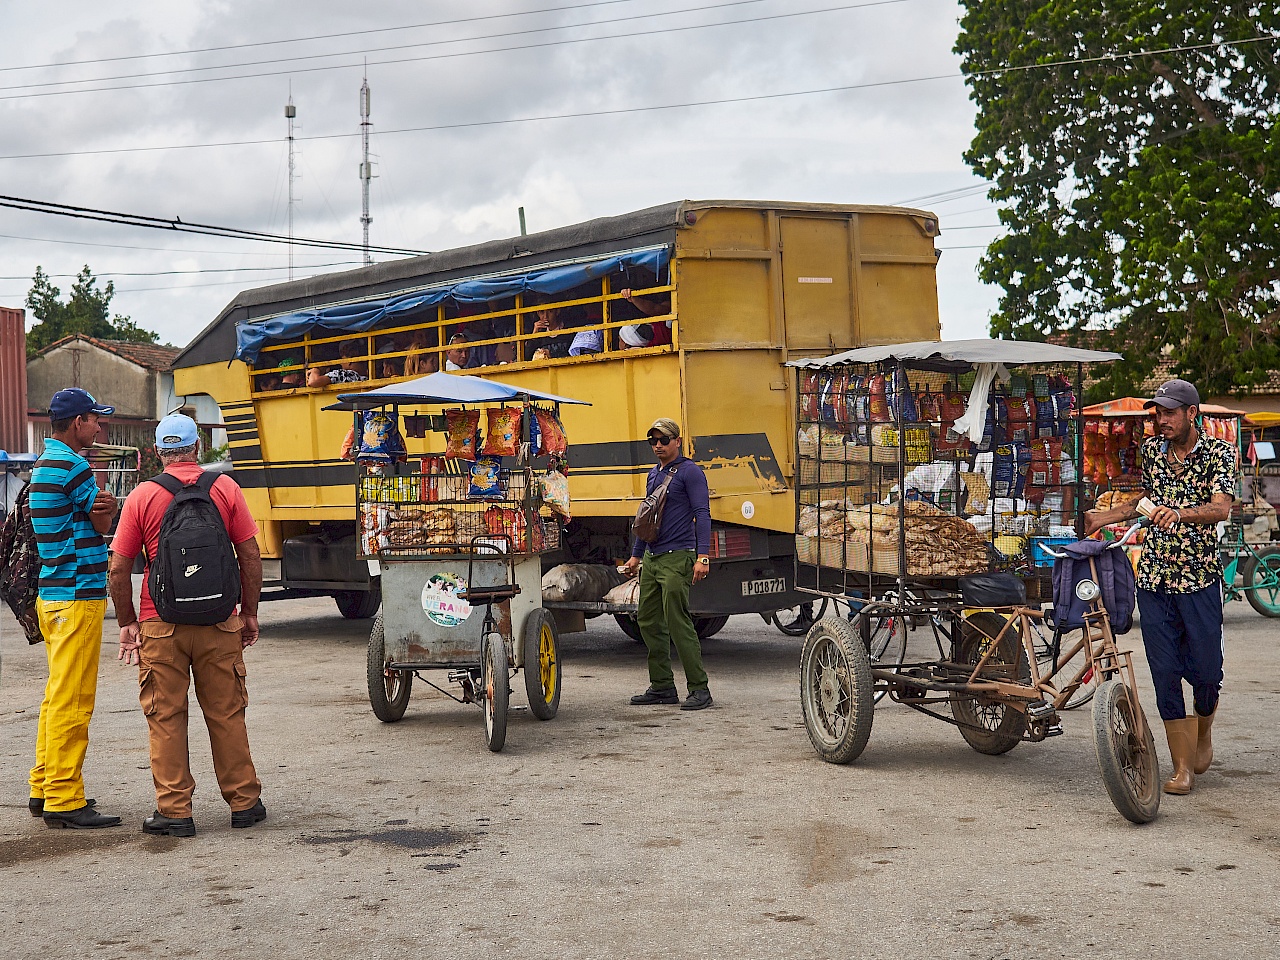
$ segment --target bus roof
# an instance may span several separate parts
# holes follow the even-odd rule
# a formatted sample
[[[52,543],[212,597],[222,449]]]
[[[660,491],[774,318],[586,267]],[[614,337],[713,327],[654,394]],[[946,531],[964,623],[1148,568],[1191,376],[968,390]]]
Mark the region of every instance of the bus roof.
[[[691,225],[698,211],[720,208],[755,209],[766,211],[839,214],[882,213],[934,218],[928,211],[888,206],[733,200],[682,200],[612,217],[599,218],[533,234],[471,245],[339,272],[243,290],[174,358],[172,369],[230,360],[236,353],[235,324],[277,314],[394,293],[433,283],[485,273],[524,269],[577,257],[603,256],[645,245],[674,242],[677,229]]]

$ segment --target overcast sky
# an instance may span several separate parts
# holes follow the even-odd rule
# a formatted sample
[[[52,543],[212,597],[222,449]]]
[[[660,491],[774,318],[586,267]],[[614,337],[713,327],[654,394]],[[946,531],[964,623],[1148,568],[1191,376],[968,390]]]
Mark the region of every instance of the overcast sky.
[[[531,232],[680,199],[734,198],[912,205],[935,210],[943,227],[938,279],[944,337],[983,336],[998,291],[979,283],[975,267],[983,245],[997,234],[995,212],[961,157],[973,134],[974,113],[952,51],[961,10],[953,0],[899,0],[854,4],[828,0],[596,0],[416,0],[412,2],[297,2],[77,0],[49,5],[0,0],[6,57],[0,67],[0,195],[284,234],[288,212],[284,104],[292,91],[298,117],[296,236],[360,241],[358,92],[365,58],[373,97],[372,243],[428,251],[516,235],[521,205]],[[85,264],[117,285],[113,307],[176,345],[186,344],[240,289],[286,279],[287,254],[282,246],[102,224],[0,208],[0,305],[21,307],[37,264],[53,275],[72,275]],[[862,89],[678,109],[397,133],[401,129],[665,105],[887,82]],[[298,250],[295,277],[358,265],[359,253]],[[176,145],[262,142],[178,150]]]

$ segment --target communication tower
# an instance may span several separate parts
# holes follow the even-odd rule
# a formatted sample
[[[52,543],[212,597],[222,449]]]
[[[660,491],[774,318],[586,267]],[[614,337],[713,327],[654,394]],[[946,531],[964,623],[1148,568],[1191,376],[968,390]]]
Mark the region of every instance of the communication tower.
[[[363,229],[363,261],[366,266],[373,264],[369,251],[369,229],[372,219],[370,212],[370,182],[372,177],[371,164],[369,157],[369,141],[371,125],[371,96],[366,74],[363,80],[360,92],[360,105],[362,148],[362,161],[360,165],[360,174],[362,198],[362,210],[361,221]]]
[[[284,112],[288,127],[288,200],[287,209],[288,239],[288,279],[293,280],[294,256],[293,238],[294,234],[294,213],[295,195],[294,191],[295,177],[295,127],[296,109],[290,93]]]

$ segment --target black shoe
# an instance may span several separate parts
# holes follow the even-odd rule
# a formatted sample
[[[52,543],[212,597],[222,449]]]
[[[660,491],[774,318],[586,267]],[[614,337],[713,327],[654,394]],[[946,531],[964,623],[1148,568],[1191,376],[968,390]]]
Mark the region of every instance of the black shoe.
[[[713,706],[713,701],[712,697],[708,689],[692,690],[681,705],[680,710],[700,710]]]
[[[674,705],[679,702],[678,693],[674,687],[660,690],[656,689],[651,686],[644,693],[630,697],[630,703],[634,705]]]
[[[43,812],[42,816],[46,826],[52,829],[92,829],[109,827],[121,824],[121,817],[100,814],[92,807],[87,805],[73,811]]]
[[[154,835],[162,835],[178,837],[193,837],[196,833],[193,817],[177,818],[166,817],[157,810],[144,820],[142,829],[144,833]]]
[[[32,816],[38,818],[43,815],[45,801],[44,798],[29,798],[28,808]],[[91,808],[96,806],[96,799],[86,799],[86,806]]]
[[[265,819],[267,815],[266,809],[260,798],[254,806],[242,811],[232,811],[231,816],[231,827],[236,828],[248,828]]]

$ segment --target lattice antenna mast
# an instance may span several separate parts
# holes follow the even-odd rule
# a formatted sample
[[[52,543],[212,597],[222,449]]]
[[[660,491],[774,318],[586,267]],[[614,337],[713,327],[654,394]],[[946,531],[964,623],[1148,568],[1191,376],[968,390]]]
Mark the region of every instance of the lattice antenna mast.
[[[360,91],[360,103],[362,150],[362,161],[360,167],[362,202],[362,211],[361,220],[363,231],[363,258],[365,266],[373,264],[369,251],[369,230],[372,219],[370,212],[370,182],[372,177],[371,164],[369,157],[369,142],[371,127],[371,96],[366,73]]]
[[[296,110],[290,93],[284,112],[287,120],[288,130],[288,177],[287,232],[289,240],[288,247],[288,279],[293,280],[294,262],[294,248],[293,244],[294,228],[295,182],[295,126]]]

